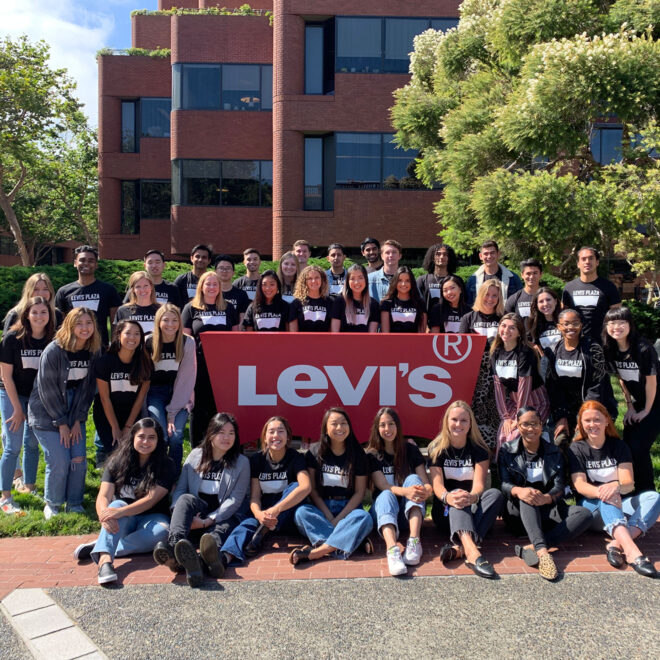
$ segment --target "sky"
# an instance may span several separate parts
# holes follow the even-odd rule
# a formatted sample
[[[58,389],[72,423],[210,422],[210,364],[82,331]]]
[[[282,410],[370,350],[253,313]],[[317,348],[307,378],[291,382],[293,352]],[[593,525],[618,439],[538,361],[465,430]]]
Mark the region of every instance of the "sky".
[[[131,11],[135,9],[157,10],[158,0],[0,0],[0,35],[14,37],[25,34],[33,41],[44,40],[49,44],[51,51],[51,66],[55,68],[66,68],[77,84],[77,96],[84,105],[83,109],[93,127],[97,126],[98,100],[96,52],[102,48],[127,48],[131,46]]]

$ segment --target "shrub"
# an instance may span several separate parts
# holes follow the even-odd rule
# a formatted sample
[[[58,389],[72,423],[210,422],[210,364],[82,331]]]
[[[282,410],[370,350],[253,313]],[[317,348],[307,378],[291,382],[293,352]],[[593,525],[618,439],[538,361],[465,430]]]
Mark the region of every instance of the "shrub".
[[[635,323],[639,332],[653,343],[660,335],[660,310],[646,304],[632,300],[626,300],[623,304],[631,310]]]

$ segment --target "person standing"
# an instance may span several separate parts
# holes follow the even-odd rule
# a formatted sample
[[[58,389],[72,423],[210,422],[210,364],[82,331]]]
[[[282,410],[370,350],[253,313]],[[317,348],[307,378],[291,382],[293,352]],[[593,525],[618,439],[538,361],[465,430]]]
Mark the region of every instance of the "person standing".
[[[328,282],[328,291],[331,296],[337,296],[341,294],[346,277],[346,270],[343,265],[345,260],[345,255],[343,246],[338,243],[331,243],[328,248],[328,257],[331,267],[325,271]]]
[[[186,273],[180,275],[175,279],[174,284],[179,289],[180,306],[184,306],[195,297],[198,282],[200,278],[206,271],[212,260],[212,250],[210,246],[202,244],[198,244],[193,247],[190,254],[190,260],[192,264],[192,270]]]
[[[170,303],[182,308],[179,289],[175,285],[164,280],[162,274],[166,264],[164,255],[160,250],[154,249],[149,249],[144,256],[144,270],[148,273],[152,280],[154,285],[156,301],[159,305]],[[130,294],[128,290],[123,300],[124,305],[129,302]]]
[[[123,320],[133,320],[139,323],[145,334],[153,333],[155,315],[161,305],[156,300],[155,286],[151,277],[146,271],[136,271],[129,277],[128,292],[128,302],[120,307],[117,312],[114,320],[115,324]]]
[[[330,328],[333,301],[328,295],[328,283],[323,269],[313,265],[305,268],[300,274],[296,283],[295,297],[289,308],[289,319],[288,332],[328,332]]]
[[[417,278],[417,285],[420,295],[425,303],[427,312],[430,313],[431,308],[442,300],[441,287],[443,282],[446,277],[455,273],[458,263],[455,251],[450,246],[440,243],[433,245],[428,249],[424,258],[422,266],[426,274]]]
[[[524,320],[526,329],[529,326],[529,322],[530,310],[532,301],[538,292],[540,287],[540,281],[542,274],[542,264],[536,259],[528,259],[521,262],[520,266],[522,278],[524,284],[523,288],[507,298],[505,305],[505,313],[517,313]]]
[[[362,242],[360,246],[361,252],[366,261],[365,267],[368,274],[376,271],[383,267],[383,262],[380,255],[381,248],[380,243],[377,239],[370,237],[366,237]]]
[[[246,275],[240,277],[234,282],[234,286],[243,290],[252,302],[255,297],[259,280],[259,270],[261,263],[261,254],[254,248],[248,248],[243,252],[244,258],[243,263],[247,270]]]
[[[409,267],[402,266],[397,269],[396,275],[392,279],[387,293],[381,302],[380,308],[381,318],[381,333],[425,333],[427,322],[426,308],[418,292],[413,273]]]
[[[379,319],[379,306],[377,302],[370,298],[367,284],[368,278],[365,268],[360,264],[353,264],[347,271],[348,275],[342,295],[335,299],[332,312],[331,332],[367,332],[374,333],[378,331]]]
[[[62,286],[57,292],[55,298],[55,306],[64,316],[74,308],[84,307],[94,312],[103,347],[109,344],[108,321],[113,322],[117,309],[121,303],[120,297],[114,286],[96,279],[95,275],[98,265],[98,252],[95,247],[88,245],[81,245],[74,250],[74,266],[78,272],[78,278],[75,282]]]
[[[242,323],[245,313],[250,303],[248,295],[241,289],[233,285],[233,277],[235,270],[235,261],[230,255],[218,255],[215,260],[215,270],[220,282],[222,294],[225,301],[232,304],[238,315],[239,325]]]
[[[290,304],[294,301],[294,293],[298,276],[301,272],[298,261],[294,253],[290,251],[283,254],[280,259],[277,271],[277,275],[280,280],[282,288],[282,297],[284,301]]]
[[[305,240],[302,239],[295,241],[292,247],[294,254],[298,260],[299,268],[300,271],[308,265],[308,261],[311,256],[311,244]]]
[[[595,248],[587,246],[581,248],[577,253],[577,265],[579,272],[579,276],[565,285],[562,295],[562,303],[565,308],[575,309],[579,312],[583,325],[583,333],[597,343],[601,343],[601,334],[605,315],[608,310],[621,303],[620,295],[615,285],[607,279],[599,276],[597,270],[600,258],[599,252]]]
[[[472,304],[482,283],[490,279],[497,279],[500,284],[502,291],[503,300],[507,300],[512,295],[521,289],[523,285],[519,277],[500,263],[499,264],[500,253],[498,245],[493,239],[482,243],[479,254],[482,264],[473,275],[468,278],[466,285],[466,291],[468,300],[468,304]]]
[[[378,270],[369,274],[369,288],[371,298],[380,303],[385,297],[387,293],[392,279],[397,271],[402,254],[402,246],[397,240],[389,239],[382,244],[381,251],[381,257],[384,265]]]

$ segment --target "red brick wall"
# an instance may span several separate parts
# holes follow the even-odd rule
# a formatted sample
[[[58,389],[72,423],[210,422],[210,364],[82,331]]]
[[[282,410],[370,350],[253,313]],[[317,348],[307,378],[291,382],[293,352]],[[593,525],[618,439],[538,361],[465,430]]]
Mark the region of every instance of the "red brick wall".
[[[132,47],[149,49],[166,48],[170,48],[170,16],[165,16],[136,15],[131,17],[132,29]]]
[[[124,98],[153,97],[171,97],[171,63],[169,58],[158,58],[141,56],[103,55],[99,59],[99,88],[102,96],[112,96]]]
[[[272,0],[253,0],[249,3],[253,10],[254,9],[272,10],[273,6]],[[216,7],[220,7],[233,6],[226,3],[228,2],[222,2],[218,0],[199,0],[199,5],[201,8]],[[242,3],[236,2],[237,6]]]
[[[361,0],[357,2],[353,0],[274,0],[276,11],[283,11],[290,14],[313,15],[367,15],[390,16],[416,16],[445,17],[458,16],[459,0],[417,0],[405,2],[398,0]]]
[[[168,10],[174,8],[198,8],[200,5],[200,0],[159,0],[158,5],[158,10]]]

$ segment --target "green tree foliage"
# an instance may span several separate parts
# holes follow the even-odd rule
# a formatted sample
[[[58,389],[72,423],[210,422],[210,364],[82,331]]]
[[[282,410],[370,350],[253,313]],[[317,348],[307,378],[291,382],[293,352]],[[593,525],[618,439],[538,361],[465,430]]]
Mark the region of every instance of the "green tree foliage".
[[[648,157],[659,150],[657,115],[660,107],[660,0],[467,0],[462,3],[460,25],[444,34],[430,30],[416,37],[409,84],[396,92],[392,118],[401,147],[418,149],[417,175],[427,186],[439,181],[444,185],[444,196],[436,205],[443,238],[464,253],[471,252],[483,238],[495,236],[511,259],[534,255],[551,264],[572,264],[571,251],[581,244],[594,244],[609,252],[623,250],[637,273],[650,273],[649,282],[660,269],[659,189],[660,173],[657,159]],[[623,127],[622,162],[602,165],[596,161],[590,145],[598,124],[614,120]]]
[[[92,238],[96,232],[95,206],[96,174],[95,138],[89,130],[75,95],[75,84],[62,69],[52,69],[49,65],[49,47],[42,41],[33,44],[24,36],[14,40],[8,38],[0,39],[0,212],[0,220],[11,230],[24,266],[34,263],[36,247],[72,238]]]

